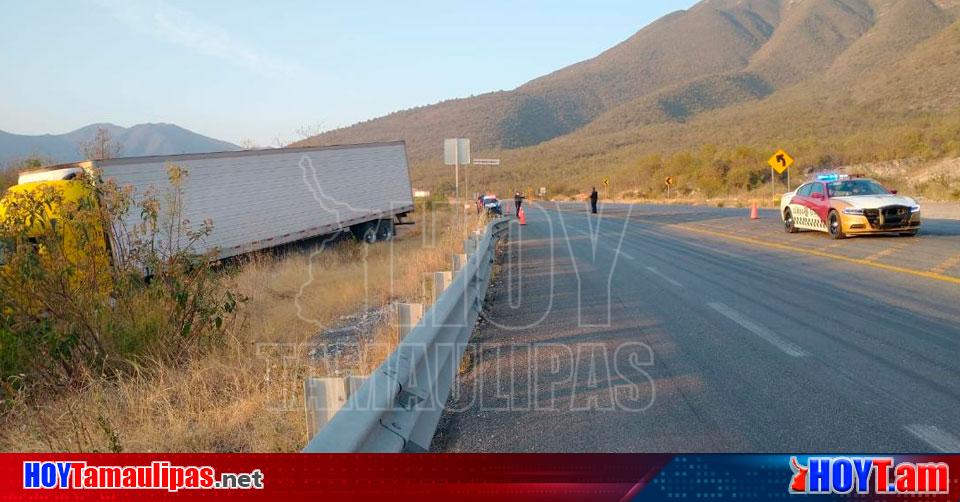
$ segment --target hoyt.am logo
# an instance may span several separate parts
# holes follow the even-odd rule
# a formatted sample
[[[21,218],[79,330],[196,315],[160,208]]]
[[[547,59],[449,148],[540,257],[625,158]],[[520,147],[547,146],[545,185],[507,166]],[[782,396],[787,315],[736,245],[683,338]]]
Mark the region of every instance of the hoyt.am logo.
[[[950,477],[948,464],[941,462],[897,462],[891,457],[809,457],[803,466],[796,457],[791,457],[790,464],[793,474],[789,488],[790,493],[805,494],[940,494],[948,494]]]

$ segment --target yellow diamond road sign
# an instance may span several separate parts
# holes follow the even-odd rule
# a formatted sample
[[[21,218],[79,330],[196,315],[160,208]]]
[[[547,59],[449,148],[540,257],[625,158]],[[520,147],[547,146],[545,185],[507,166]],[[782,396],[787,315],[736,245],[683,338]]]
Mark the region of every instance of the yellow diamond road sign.
[[[793,164],[794,160],[788,153],[781,149],[776,152],[768,161],[768,164],[779,174],[781,174]]]

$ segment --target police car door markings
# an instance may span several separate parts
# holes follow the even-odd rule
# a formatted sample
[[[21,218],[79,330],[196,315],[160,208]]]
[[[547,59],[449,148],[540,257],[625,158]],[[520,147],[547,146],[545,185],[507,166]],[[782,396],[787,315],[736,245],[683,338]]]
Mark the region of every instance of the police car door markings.
[[[904,426],[905,430],[917,438],[934,448],[943,453],[956,453],[960,452],[960,439],[953,435],[933,425],[913,424]]]
[[[817,213],[805,206],[791,203],[787,206],[790,208],[794,221],[795,226],[798,228],[817,231],[818,230],[826,230],[826,226]]]
[[[707,304],[712,308],[724,316],[738,324],[745,329],[763,339],[790,356],[797,357],[805,357],[810,355],[796,345],[782,338],[761,325],[755,323],[750,319],[722,303],[713,302]]]

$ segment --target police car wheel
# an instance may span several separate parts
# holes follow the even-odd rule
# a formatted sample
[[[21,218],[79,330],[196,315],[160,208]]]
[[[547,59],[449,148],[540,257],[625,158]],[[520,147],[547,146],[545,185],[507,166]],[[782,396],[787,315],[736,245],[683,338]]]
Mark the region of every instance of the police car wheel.
[[[835,211],[831,211],[828,218],[828,229],[831,237],[838,240],[846,237],[842,230],[842,221],[840,215]]]
[[[797,233],[800,231],[796,228],[792,213],[792,212],[788,207],[784,213],[784,228],[787,233]]]

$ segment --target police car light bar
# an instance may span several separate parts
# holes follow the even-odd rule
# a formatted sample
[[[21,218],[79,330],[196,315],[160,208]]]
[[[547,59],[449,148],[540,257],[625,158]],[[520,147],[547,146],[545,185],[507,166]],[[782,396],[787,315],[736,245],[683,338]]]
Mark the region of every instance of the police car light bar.
[[[817,176],[817,180],[827,182],[837,181],[843,179],[849,179],[851,176],[844,174],[838,174],[832,173],[834,174],[822,174]]]

